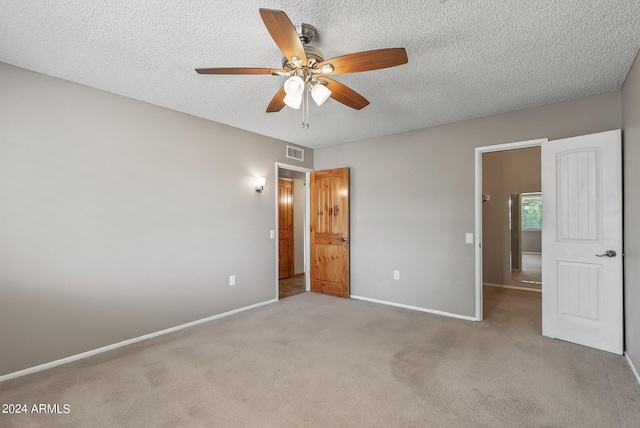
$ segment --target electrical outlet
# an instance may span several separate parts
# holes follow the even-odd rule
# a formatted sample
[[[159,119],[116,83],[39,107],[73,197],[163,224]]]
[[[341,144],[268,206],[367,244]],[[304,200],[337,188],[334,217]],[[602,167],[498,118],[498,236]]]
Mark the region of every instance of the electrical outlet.
[[[236,281],[236,277],[235,275],[231,275],[229,278],[229,286],[234,286]]]
[[[398,270],[394,270],[393,275],[394,280],[399,280],[400,278],[400,271]]]

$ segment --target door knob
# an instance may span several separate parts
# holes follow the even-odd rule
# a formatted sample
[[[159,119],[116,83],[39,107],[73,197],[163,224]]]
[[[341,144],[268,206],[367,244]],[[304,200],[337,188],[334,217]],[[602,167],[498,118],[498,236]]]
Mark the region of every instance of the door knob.
[[[598,257],[614,257],[618,254],[613,250],[608,250],[603,254],[599,254],[595,255]]]
[[[341,239],[342,242],[346,242],[350,240],[349,238],[343,237]]]

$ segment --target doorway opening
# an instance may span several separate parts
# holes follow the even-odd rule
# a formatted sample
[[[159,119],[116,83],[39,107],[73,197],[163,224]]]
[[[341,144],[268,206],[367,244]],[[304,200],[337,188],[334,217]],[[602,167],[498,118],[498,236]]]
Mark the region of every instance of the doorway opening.
[[[276,270],[277,274],[276,283],[276,293],[279,299],[309,291],[308,254],[309,254],[308,217],[309,198],[307,185],[310,169],[280,163],[276,163],[276,175],[278,182],[276,194]]]
[[[531,287],[521,287],[523,283],[511,284],[514,277],[518,281],[518,274],[522,275],[525,260],[529,270],[529,263],[536,265],[536,257],[523,257],[522,212],[521,200],[524,193],[541,193],[541,160],[540,147],[547,139],[520,142],[475,148],[476,174],[475,204],[476,232],[476,320],[480,321],[484,318],[483,295],[483,286],[495,286],[505,288],[521,288],[530,291]],[[516,175],[522,179],[515,180]]]
[[[483,228],[488,207],[483,207],[483,202],[493,198],[482,196],[485,180],[508,179],[490,168],[483,156],[491,152],[541,146],[541,169],[542,193],[544,197],[544,227],[542,231],[542,251],[541,334],[546,337],[562,340],[618,354],[623,353],[623,279],[622,259],[616,256],[622,249],[622,219],[621,130],[614,130],[556,140],[551,144],[544,140],[476,148],[476,232],[478,236],[476,251],[476,311],[478,320],[483,320],[483,290],[490,297],[494,290],[512,293],[516,292],[492,287],[482,290],[489,273],[485,261],[493,256],[488,245],[491,235]],[[499,211],[504,212],[505,201],[496,205]],[[492,174],[482,174],[483,169],[487,169]],[[531,297],[538,293],[525,293]],[[499,267],[508,267],[508,262]]]

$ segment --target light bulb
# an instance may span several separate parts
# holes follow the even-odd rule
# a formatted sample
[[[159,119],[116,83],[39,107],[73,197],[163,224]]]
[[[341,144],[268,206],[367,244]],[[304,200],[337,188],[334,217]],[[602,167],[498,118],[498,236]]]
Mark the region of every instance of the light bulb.
[[[319,71],[323,74],[329,74],[334,72],[334,66],[331,64],[326,64],[320,68]]]

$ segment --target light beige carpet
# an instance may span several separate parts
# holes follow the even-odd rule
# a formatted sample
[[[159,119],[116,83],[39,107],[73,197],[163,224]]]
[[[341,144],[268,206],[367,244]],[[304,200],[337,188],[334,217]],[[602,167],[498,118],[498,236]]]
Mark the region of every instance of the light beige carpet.
[[[68,414],[0,414],[1,427],[175,427],[562,427],[640,427],[640,390],[623,357],[540,336],[540,294],[486,287],[485,292],[485,322],[476,323],[365,302],[305,293],[259,308],[32,375],[0,383],[0,403],[48,404],[70,405]]]

